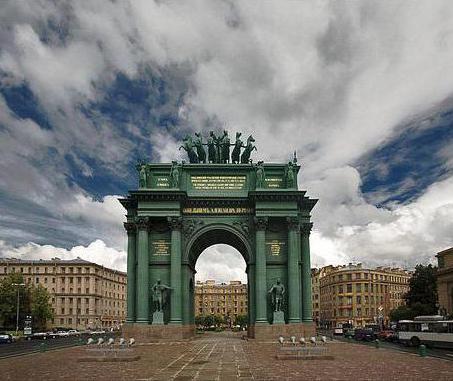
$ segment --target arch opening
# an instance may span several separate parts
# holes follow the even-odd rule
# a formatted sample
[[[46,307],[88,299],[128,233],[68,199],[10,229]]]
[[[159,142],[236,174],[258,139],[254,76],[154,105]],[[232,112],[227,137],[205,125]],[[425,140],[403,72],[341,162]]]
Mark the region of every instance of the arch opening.
[[[228,227],[208,227],[194,236],[188,247],[187,255],[189,266],[192,271],[191,278],[195,280],[195,288],[189,297],[191,306],[190,311],[190,320],[199,323],[205,316],[215,316],[223,321],[222,326],[232,328],[236,323],[243,322],[249,326],[250,318],[250,285],[248,269],[251,256],[251,249],[245,238],[239,233]]]

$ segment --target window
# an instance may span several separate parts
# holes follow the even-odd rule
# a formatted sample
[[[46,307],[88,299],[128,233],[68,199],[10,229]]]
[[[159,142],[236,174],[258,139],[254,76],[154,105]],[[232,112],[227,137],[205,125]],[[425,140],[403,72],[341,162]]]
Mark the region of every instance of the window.
[[[39,279],[40,278],[36,277],[36,283],[39,283]]]
[[[364,290],[365,292],[369,292],[369,285],[370,284],[366,283],[364,285]]]
[[[357,304],[361,304],[361,296],[356,296],[356,302]]]
[[[362,291],[362,287],[361,283],[357,283],[356,286],[356,292],[360,292]]]
[[[351,293],[352,291],[352,284],[347,284],[347,293]]]

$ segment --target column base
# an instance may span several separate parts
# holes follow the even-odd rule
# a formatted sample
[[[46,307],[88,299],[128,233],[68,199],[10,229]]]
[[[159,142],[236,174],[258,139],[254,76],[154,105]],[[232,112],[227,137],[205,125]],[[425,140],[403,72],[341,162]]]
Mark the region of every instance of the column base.
[[[133,318],[127,318],[126,321],[127,324],[132,323],[136,322],[135,321],[135,319]]]
[[[182,320],[170,320],[168,324],[171,325],[182,325]]]
[[[138,344],[158,342],[179,341],[184,341],[193,338],[195,335],[195,325],[147,325],[136,323],[129,324],[127,323],[122,326],[122,336],[127,339],[134,338]]]
[[[301,322],[301,320],[297,318],[293,319],[290,318],[288,322],[290,323],[288,324],[300,324]]]
[[[290,324],[264,325],[260,325],[256,324],[249,327],[249,337],[254,338],[259,341],[273,341],[277,342],[279,337],[282,336],[287,340],[292,336],[296,336],[297,341],[302,337],[308,338],[316,334],[316,328],[314,322],[305,323],[298,323]]]
[[[135,322],[135,324],[149,324],[149,320],[147,319],[137,319]]]

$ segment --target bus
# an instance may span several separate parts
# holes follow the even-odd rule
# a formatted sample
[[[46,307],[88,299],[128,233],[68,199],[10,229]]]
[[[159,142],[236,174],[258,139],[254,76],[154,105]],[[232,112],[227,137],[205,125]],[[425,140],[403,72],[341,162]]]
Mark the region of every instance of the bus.
[[[432,347],[447,348],[453,348],[453,320],[444,320],[444,317],[439,315],[435,315],[433,316],[418,316],[413,319],[415,320],[400,320],[397,325],[397,335],[398,341],[406,345],[419,346],[421,343]]]

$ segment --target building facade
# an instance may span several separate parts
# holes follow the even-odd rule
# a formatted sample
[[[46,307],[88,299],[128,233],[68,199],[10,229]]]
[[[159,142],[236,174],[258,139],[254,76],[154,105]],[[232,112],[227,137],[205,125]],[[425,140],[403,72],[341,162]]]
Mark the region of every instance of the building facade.
[[[439,309],[442,314],[448,316],[453,315],[453,247],[440,252],[436,256],[438,261],[437,282],[438,295],[439,305]]]
[[[321,271],[321,269],[313,268],[311,270],[311,275],[312,297],[312,310],[313,322],[318,326],[319,326],[320,320],[320,293],[319,282]]]
[[[319,296],[320,300],[319,321],[320,326],[333,327],[341,323],[348,323],[354,326],[363,326],[371,323],[381,323],[385,324],[389,322],[389,314],[392,309],[404,304],[404,296],[409,289],[409,280],[412,274],[405,270],[398,268],[378,267],[374,269],[363,268],[361,264],[354,265],[350,264],[343,266],[328,266],[320,269],[317,275],[319,279]]]
[[[65,327],[77,329],[92,329],[113,327],[123,323],[126,317],[126,288],[127,280],[126,273],[104,267],[79,258],[71,260],[63,260],[56,258],[49,260],[24,260],[12,258],[0,259],[0,280],[9,274],[16,273],[22,274],[25,283],[42,286],[49,292],[51,305],[55,317],[48,323],[50,327]]]
[[[240,283],[242,281],[232,281],[228,284],[224,283],[216,283],[215,280],[208,280],[204,282],[197,281],[195,288],[195,316],[210,315],[219,315],[224,317],[231,322],[234,323],[235,317],[248,314],[248,307],[247,284]]]

